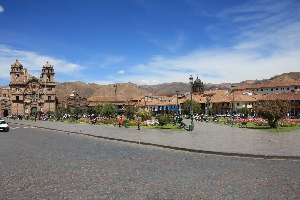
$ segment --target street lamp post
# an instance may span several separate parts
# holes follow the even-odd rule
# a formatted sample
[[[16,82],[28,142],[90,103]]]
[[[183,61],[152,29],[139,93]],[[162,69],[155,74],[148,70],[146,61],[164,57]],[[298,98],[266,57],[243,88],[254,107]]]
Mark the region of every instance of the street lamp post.
[[[69,96],[74,98],[74,120],[75,118],[74,123],[76,123],[76,94],[74,90],[73,93]]]
[[[178,99],[178,95],[179,91],[176,91],[177,97],[176,108],[177,106],[176,113],[178,117],[179,114],[179,110]]]
[[[233,96],[232,105],[232,127],[234,124],[234,86],[235,88],[234,84],[231,84],[231,88]]]
[[[146,96],[144,96],[144,106],[145,108],[144,109],[146,110],[146,105],[147,107],[146,101],[146,97],[147,97],[147,101],[148,100],[148,96]]]
[[[117,116],[117,107],[116,98],[117,86],[118,85],[114,84],[115,96],[115,106],[116,118]]]
[[[191,123],[190,127],[189,128],[190,131],[194,130],[193,129],[193,103],[192,99],[193,87],[193,78],[191,74],[190,77],[191,78],[189,78],[191,86],[191,96],[190,109]]]
[[[206,94],[206,103],[207,101],[206,106],[206,115],[209,116],[209,105],[212,95],[208,94],[207,96]]]
[[[49,114],[50,112],[50,106],[51,96],[48,96],[49,107],[48,112]]]
[[[176,110],[176,124],[178,124],[179,114],[179,110],[178,99],[178,95],[179,91],[176,91],[177,98],[176,101],[177,99],[176,105],[177,109]]]

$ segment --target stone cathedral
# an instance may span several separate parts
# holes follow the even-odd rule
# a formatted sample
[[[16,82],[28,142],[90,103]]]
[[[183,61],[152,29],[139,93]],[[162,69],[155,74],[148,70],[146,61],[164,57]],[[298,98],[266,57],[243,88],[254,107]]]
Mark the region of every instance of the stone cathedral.
[[[10,82],[9,86],[10,94],[9,96],[11,105],[10,106],[9,114],[24,115],[33,115],[37,114],[41,112],[46,114],[49,111],[55,112],[57,99],[56,96],[54,76],[54,70],[53,65],[51,65],[47,62],[42,68],[42,72],[39,79],[27,73],[27,69],[22,67],[24,66],[17,60],[11,65],[10,78]]]

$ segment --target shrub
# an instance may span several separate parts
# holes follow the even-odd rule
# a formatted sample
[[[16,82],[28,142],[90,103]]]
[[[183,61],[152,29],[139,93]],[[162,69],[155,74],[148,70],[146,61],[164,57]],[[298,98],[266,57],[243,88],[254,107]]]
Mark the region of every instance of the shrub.
[[[167,115],[161,115],[163,116],[159,116],[158,119],[159,124],[162,126],[166,125],[171,122],[171,120],[169,116]]]

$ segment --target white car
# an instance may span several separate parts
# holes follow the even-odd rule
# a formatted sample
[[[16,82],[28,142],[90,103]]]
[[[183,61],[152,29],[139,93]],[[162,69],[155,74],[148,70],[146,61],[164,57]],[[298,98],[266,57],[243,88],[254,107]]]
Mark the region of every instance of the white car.
[[[9,127],[7,123],[8,122],[3,121],[5,120],[0,120],[0,130],[2,130],[6,132],[8,132],[9,131]]]

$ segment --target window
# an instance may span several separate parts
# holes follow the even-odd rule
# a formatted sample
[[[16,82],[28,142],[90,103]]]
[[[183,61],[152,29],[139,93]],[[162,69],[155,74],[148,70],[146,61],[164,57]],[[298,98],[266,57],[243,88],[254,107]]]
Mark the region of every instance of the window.
[[[263,89],[260,90],[263,91]]]
[[[51,100],[51,96],[48,96],[48,100],[50,101]]]
[[[271,88],[271,91],[273,91],[273,88]]]
[[[289,87],[286,89],[289,90]]]
[[[19,100],[19,96],[16,96],[16,100],[18,101]]]
[[[237,103],[237,106],[239,106],[239,103]]]
[[[278,90],[278,88],[275,89]]]

